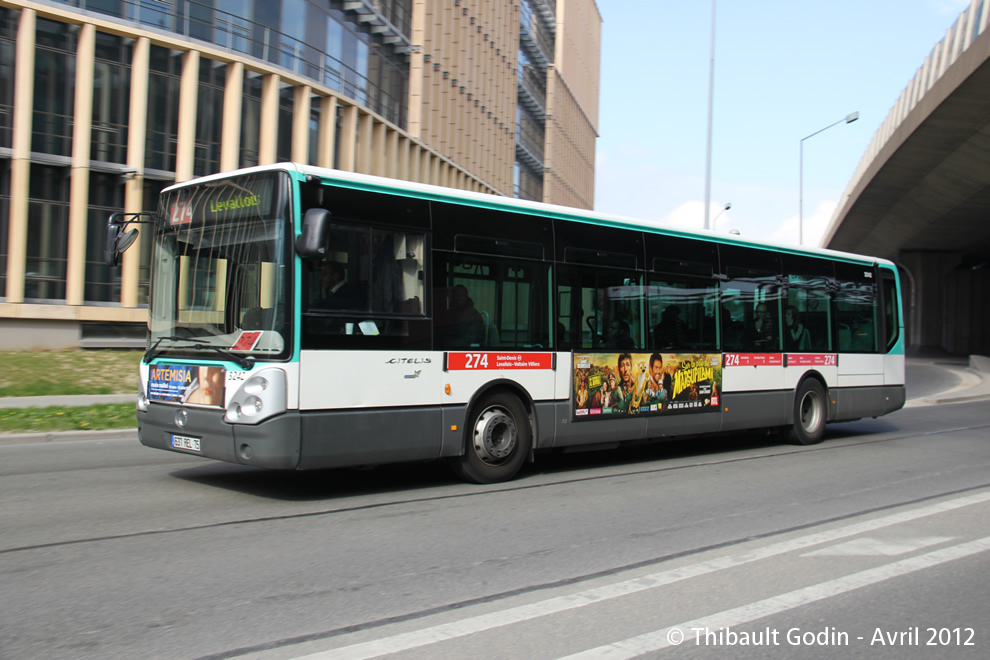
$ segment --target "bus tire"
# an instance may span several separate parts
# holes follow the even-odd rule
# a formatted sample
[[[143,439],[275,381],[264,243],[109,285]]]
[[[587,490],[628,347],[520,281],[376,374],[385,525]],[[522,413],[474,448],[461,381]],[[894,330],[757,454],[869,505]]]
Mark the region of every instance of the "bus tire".
[[[470,482],[484,484],[506,481],[515,476],[530,453],[532,437],[528,415],[525,408],[517,397],[504,393],[495,393],[484,398],[474,409],[475,413],[470,417],[470,426],[466,427],[466,442],[465,453],[454,460],[453,466],[458,475]]]
[[[810,445],[820,443],[824,438],[827,413],[825,392],[820,382],[813,378],[809,378],[801,383],[794,400],[793,423],[787,430],[786,437],[789,442],[799,445]]]

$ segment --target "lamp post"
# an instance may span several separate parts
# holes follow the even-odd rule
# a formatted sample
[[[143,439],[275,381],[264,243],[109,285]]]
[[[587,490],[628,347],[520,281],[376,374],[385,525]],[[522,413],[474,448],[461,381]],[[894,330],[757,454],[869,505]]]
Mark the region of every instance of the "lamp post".
[[[731,209],[731,202],[725,204],[724,208],[712,219],[711,223],[713,227],[714,227],[718,218],[726,211]]]
[[[859,118],[859,113],[856,111],[837,121],[801,139],[799,143],[799,241],[799,245],[803,245],[803,145],[804,141],[826,130],[843,122],[847,124],[854,122]]]
[[[712,0],[712,19],[711,42],[710,74],[709,89],[706,164],[705,195],[705,207],[704,228],[707,230],[712,227],[709,221],[710,213],[711,166],[712,140],[713,95],[714,85],[715,43],[715,20],[716,0]]]

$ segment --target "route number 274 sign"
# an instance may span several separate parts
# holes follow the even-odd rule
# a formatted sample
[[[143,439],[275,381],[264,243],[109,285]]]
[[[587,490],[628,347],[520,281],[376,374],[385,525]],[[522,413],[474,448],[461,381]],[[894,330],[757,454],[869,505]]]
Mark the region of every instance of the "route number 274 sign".
[[[553,369],[553,353],[482,352],[452,352],[447,354],[447,371],[476,370]]]

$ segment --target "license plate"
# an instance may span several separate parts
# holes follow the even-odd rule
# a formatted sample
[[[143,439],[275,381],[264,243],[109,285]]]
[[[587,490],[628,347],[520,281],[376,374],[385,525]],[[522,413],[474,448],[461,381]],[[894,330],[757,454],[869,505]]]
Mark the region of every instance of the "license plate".
[[[201,451],[200,439],[191,437],[176,435],[171,435],[171,444],[172,448],[181,449],[198,452]]]

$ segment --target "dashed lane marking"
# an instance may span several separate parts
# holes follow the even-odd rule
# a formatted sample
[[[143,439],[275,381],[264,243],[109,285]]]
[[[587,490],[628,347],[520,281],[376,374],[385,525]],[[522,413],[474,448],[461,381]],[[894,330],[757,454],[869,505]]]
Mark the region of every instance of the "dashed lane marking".
[[[330,649],[297,658],[296,660],[362,660],[421,647],[594,604],[684,580],[747,564],[783,554],[838,540],[965,507],[990,501],[990,490],[930,505],[807,535],[734,554],[566,595],[391,636],[343,647]]]
[[[625,660],[661,650],[667,647],[692,643],[704,631],[736,626],[875,584],[890,579],[990,550],[990,536],[977,540],[888,564],[790,592],[642,635],[561,658],[561,660]]]

